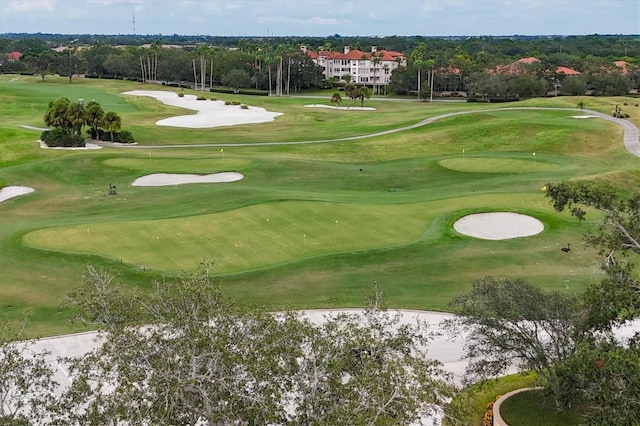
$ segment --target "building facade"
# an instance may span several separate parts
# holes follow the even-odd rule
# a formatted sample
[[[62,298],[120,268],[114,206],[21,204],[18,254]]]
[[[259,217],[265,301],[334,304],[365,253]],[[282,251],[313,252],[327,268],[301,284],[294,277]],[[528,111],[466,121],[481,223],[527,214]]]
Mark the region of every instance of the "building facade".
[[[373,87],[374,90],[388,85],[393,70],[401,66],[407,66],[407,58],[400,52],[381,50],[377,50],[376,46],[372,46],[371,52],[365,52],[347,47],[344,48],[344,52],[338,52],[325,50],[321,47],[316,51],[309,50],[303,45],[302,50],[318,65],[324,69],[324,75],[327,80],[334,78],[338,81],[347,82],[345,76],[349,74],[351,83]]]

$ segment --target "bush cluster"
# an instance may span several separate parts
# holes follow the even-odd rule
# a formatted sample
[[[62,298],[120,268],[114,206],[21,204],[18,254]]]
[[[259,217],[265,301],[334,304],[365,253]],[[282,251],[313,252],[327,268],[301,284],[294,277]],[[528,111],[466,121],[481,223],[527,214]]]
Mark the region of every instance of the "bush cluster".
[[[47,146],[52,147],[85,147],[85,142],[82,136],[75,134],[69,130],[61,127],[57,127],[50,130],[44,131],[41,135],[41,140],[46,143]]]
[[[117,132],[113,132],[113,142],[124,143],[134,143],[135,139],[130,131],[126,130],[122,130]],[[102,141],[111,142],[111,136],[110,132],[99,129],[98,138],[91,138],[96,139]]]

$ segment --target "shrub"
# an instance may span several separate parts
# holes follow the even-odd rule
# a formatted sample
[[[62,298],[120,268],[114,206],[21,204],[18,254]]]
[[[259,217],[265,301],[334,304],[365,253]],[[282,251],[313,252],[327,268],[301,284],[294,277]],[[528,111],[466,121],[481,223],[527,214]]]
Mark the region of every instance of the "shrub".
[[[130,131],[125,130],[121,130],[121,131],[113,133],[113,142],[122,143],[133,143],[136,141]],[[111,142],[111,133],[107,131],[100,129],[99,134],[100,137],[99,140],[109,142]]]
[[[240,105],[242,104],[238,101],[233,101],[232,100],[231,105],[236,105],[234,106]]]
[[[204,98],[206,97],[199,95],[201,96],[197,96],[196,100],[200,101],[207,100],[207,98]]]
[[[41,135],[41,139],[48,147],[85,147],[85,139],[80,135],[74,134],[69,130],[58,127],[48,131],[44,131]]]
[[[249,109],[247,105],[246,104],[242,104],[240,105],[241,109]]]
[[[229,101],[225,101],[225,105],[231,105],[231,102]]]
[[[178,97],[182,98],[183,96],[184,98],[184,93],[183,92],[179,92],[178,95]]]
[[[133,136],[130,131],[124,130],[123,130],[119,132],[113,137],[116,137],[119,142],[124,143],[134,143],[135,141],[134,137]]]

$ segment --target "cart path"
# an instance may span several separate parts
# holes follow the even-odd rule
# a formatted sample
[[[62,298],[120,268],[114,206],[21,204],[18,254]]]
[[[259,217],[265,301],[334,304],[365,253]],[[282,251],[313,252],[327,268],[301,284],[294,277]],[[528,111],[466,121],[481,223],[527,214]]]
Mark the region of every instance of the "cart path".
[[[430,117],[412,125],[375,133],[361,135],[342,138],[289,142],[263,142],[241,143],[210,143],[188,144],[146,145],[139,145],[115,144],[108,142],[97,142],[100,146],[109,147],[115,147],[127,149],[144,149],[217,147],[222,148],[262,146],[295,145],[330,143],[357,140],[378,137],[422,127],[442,119],[462,115],[478,113],[523,110],[541,110],[574,111],[600,118],[620,125],[623,130],[623,143],[626,150],[635,156],[640,158],[640,144],[638,127],[628,120],[616,118],[593,110],[573,108],[535,107],[508,107],[482,110],[459,111]]]

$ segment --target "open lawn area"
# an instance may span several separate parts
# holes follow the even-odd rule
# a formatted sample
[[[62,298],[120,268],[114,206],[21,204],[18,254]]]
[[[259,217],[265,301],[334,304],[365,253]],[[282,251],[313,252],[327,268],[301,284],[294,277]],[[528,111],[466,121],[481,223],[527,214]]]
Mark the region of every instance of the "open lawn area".
[[[80,286],[86,263],[111,269],[133,290],[145,291],[156,280],[194,271],[204,261],[214,261],[213,274],[225,293],[242,303],[262,305],[269,309],[359,307],[376,281],[391,307],[446,311],[450,299],[469,289],[475,279],[491,274],[522,278],[548,290],[577,293],[599,277],[596,253],[583,245],[583,235],[601,218],[592,212],[582,224],[567,214],[554,213],[541,190],[545,183],[581,179],[604,179],[624,189],[640,185],[640,160],[623,149],[621,126],[598,118],[577,119],[579,98],[538,99],[508,104],[426,103],[404,100],[372,99],[364,103],[376,111],[345,111],[303,106],[330,100],[204,93],[206,97],[239,102],[283,114],[271,122],[205,129],[184,129],[156,125],[156,120],[193,113],[149,98],[121,94],[131,90],[166,90],[170,88],[111,80],[65,79],[2,75],[0,81],[0,186],[34,187],[35,192],[0,202],[0,320],[19,318],[26,309],[32,311],[28,336],[42,336],[78,330],[78,326],[67,322],[73,311],[60,305],[63,295]],[[58,97],[99,101],[106,111],[114,110],[122,117],[123,129],[131,131],[139,144],[134,147],[107,147],[97,150],[49,150],[38,147],[39,132],[21,126],[44,127],[43,119],[48,103]],[[532,237],[495,241],[477,239],[456,233],[452,224],[464,214],[503,210],[531,215],[544,223],[545,231]],[[132,186],[134,179],[154,173],[208,174],[235,171],[245,176],[237,182],[144,187]],[[640,109],[633,98],[588,98],[586,108],[609,114],[615,105],[627,103],[632,122],[640,126]],[[355,137],[411,126],[433,116],[470,111],[415,128],[364,138]],[[567,108],[562,110],[503,110],[515,106]],[[110,184],[117,186],[117,195],[107,195]],[[572,249],[568,254],[559,250],[570,242]]]

